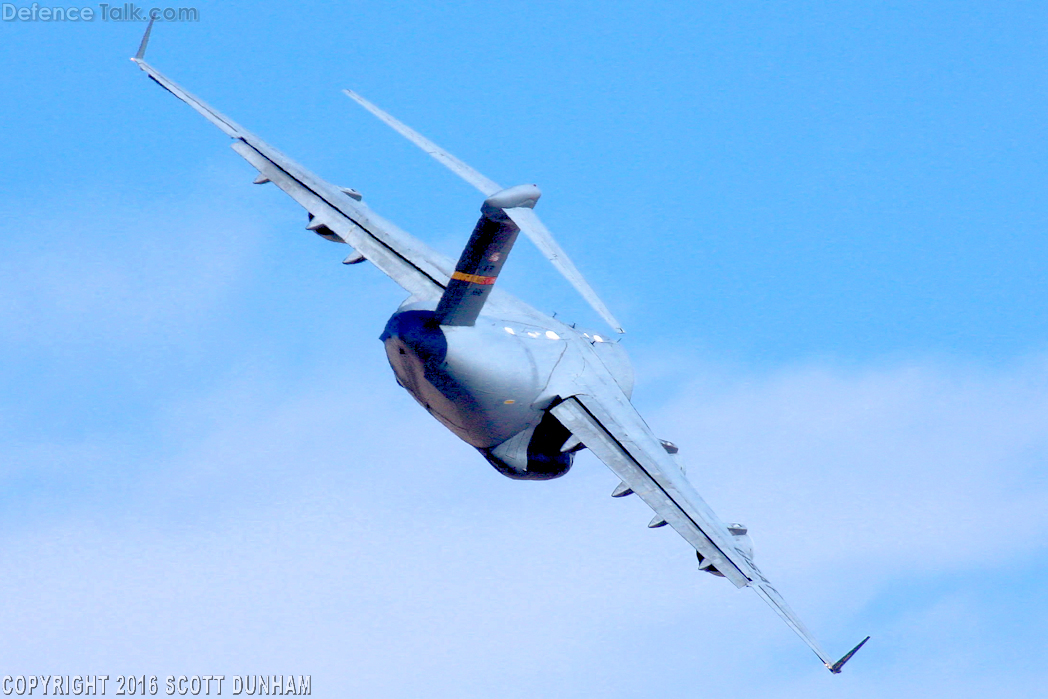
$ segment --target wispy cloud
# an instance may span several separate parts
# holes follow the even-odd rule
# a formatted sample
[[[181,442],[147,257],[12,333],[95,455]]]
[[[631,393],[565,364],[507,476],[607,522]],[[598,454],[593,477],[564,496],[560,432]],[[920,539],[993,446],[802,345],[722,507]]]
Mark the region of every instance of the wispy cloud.
[[[783,545],[793,536],[812,542],[817,559],[837,558],[845,551],[872,566],[891,565],[920,570],[955,565],[993,565],[1048,542],[1046,459],[1048,455],[1048,362],[1035,357],[1006,368],[991,369],[931,362],[873,369],[842,370],[814,367],[780,372],[706,390],[710,382],[696,382],[660,411],[696,462],[693,479],[702,480],[718,498],[746,504],[760,520],[779,521],[767,534]]]
[[[728,381],[696,382],[650,416],[650,423],[685,449],[693,479],[724,517],[746,520],[755,534],[758,560],[835,651],[857,628],[882,636],[844,676],[827,685],[814,661],[755,597],[696,572],[687,548],[670,533],[648,531],[643,504],[607,498],[615,478],[589,457],[560,482],[520,484],[503,479],[435,423],[379,372],[365,378],[336,377],[330,365],[290,396],[267,390],[265,380],[228,384],[215,394],[166,408],[157,431],[176,435],[128,476],[116,460],[95,459],[94,488],[66,494],[52,480],[21,488],[69,506],[23,511],[18,527],[7,516],[4,620],[6,669],[41,665],[70,673],[85,665],[139,672],[311,672],[326,696],[348,689],[393,695],[520,696],[541,692],[590,697],[594,687],[611,696],[698,684],[726,692],[742,683],[781,696],[879,695],[887,688],[900,690],[899,673],[917,687],[960,665],[973,644],[996,642],[964,630],[992,593],[958,583],[955,576],[986,576],[1035,561],[1048,533],[1043,475],[1045,365],[1038,360],[995,371],[932,364],[845,371],[814,367]],[[83,455],[38,445],[36,456],[21,454],[28,468],[72,469]],[[997,670],[978,667],[971,686],[980,686]],[[84,450],[120,454],[120,445],[94,445]],[[920,669],[907,669],[910,654],[920,654]]]

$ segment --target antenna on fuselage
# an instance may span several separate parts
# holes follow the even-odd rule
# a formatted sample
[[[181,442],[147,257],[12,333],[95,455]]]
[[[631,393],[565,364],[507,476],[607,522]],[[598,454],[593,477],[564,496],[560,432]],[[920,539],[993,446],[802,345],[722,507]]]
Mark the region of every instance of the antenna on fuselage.
[[[523,207],[504,208],[505,213],[540,250],[560,273],[564,276],[602,318],[618,333],[626,332],[621,325],[585,279],[531,208]],[[346,88],[344,93],[428,154],[488,197],[501,192],[504,188],[353,91]]]

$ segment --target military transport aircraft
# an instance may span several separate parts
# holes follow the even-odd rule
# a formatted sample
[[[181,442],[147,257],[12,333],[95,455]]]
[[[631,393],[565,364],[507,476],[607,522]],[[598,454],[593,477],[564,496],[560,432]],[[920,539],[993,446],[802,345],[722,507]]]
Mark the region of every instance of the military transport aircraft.
[[[494,285],[519,232],[525,233],[617,333],[625,332],[532,210],[541,194],[533,183],[503,188],[353,92],[345,93],[483,193],[482,213],[457,264],[379,216],[364,203],[358,191],[325,182],[164,76],[143,59],[153,22],[149,23],[134,61],[151,78],[233,138],[232,148],[259,172],[255,184],[274,183],[308,211],[308,230],[352,249],[344,264],[371,262],[410,294],[388,321],[380,337],[397,381],[435,418],[478,451],[502,474],[514,479],[547,480],[566,474],[578,450],[588,448],[622,480],[611,496],[637,495],[655,511],[649,527],[671,526],[696,550],[700,570],[725,578],[738,587],[751,587],[804,641],[835,674],[869,638],[834,663],[754,563],[752,545],[744,525],[723,523],[693,488],[679,464],[674,444],[658,439],[630,402],[633,385],[632,367],[620,345],[601,334],[584,332],[538,311]]]

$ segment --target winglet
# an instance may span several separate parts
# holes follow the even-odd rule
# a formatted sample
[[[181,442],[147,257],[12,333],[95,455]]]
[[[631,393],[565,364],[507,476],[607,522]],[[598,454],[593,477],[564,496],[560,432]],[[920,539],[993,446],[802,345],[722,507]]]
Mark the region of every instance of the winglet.
[[[865,637],[859,644],[846,654],[839,660],[831,666],[827,666],[831,673],[839,674],[844,665],[848,662],[869,639],[870,641],[870,636]]]
[[[138,62],[143,60],[153,24],[155,20],[155,17],[151,17],[144,34],[137,52],[135,56],[131,60]]]

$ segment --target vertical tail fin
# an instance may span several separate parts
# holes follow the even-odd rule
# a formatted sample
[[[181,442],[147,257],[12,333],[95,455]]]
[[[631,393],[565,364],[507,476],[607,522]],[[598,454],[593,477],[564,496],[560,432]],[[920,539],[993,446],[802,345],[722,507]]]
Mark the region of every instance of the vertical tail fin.
[[[481,216],[456,266],[455,271],[439,302],[436,313],[439,324],[453,326],[473,326],[521,229],[506,213],[506,209],[532,208],[542,192],[534,185],[521,185],[495,193],[483,203]]]

